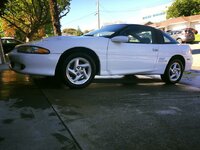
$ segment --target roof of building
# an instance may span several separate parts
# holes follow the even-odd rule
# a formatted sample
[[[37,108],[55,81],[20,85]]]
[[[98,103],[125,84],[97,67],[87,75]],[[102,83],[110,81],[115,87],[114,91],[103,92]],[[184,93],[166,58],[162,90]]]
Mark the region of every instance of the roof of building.
[[[162,22],[150,24],[149,26],[160,28],[166,27],[170,25],[183,23],[186,22],[193,22],[200,21],[200,15],[194,15],[192,16],[188,16],[186,17],[184,16],[176,18],[172,18]]]

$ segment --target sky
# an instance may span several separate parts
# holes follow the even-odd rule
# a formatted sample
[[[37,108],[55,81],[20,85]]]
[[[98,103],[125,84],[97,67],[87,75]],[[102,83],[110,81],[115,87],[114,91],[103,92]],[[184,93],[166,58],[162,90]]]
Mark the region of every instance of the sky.
[[[137,23],[139,14],[142,9],[149,8],[173,2],[173,0],[99,0],[100,14],[100,26],[110,23]],[[70,9],[69,13],[64,17],[61,20],[61,28],[62,30],[66,28],[72,28],[76,29],[80,28],[82,31],[87,30],[97,29],[98,27],[97,14],[96,16],[97,10],[97,0],[71,0]]]

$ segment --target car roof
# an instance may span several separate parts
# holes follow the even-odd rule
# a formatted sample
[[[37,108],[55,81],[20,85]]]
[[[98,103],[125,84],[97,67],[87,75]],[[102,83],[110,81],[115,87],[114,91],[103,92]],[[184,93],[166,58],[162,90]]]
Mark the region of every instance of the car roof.
[[[144,26],[150,28],[156,29],[157,28],[146,25],[141,24],[137,24],[123,23],[119,23],[115,24],[109,24],[104,26],[115,25],[119,25],[130,26],[134,25],[132,26]]]

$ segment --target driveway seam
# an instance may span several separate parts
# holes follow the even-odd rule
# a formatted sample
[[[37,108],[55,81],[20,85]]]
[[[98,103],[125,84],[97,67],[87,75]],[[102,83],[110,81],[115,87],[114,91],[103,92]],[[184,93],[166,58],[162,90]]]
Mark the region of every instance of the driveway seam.
[[[40,88],[41,87],[38,87],[37,83],[36,85],[39,89],[39,90],[45,98],[46,100],[49,104],[55,113],[58,118],[61,122],[72,138],[76,145],[76,148],[79,150],[83,150],[80,145],[79,143],[73,135],[69,128],[68,127],[64,122],[57,112],[56,110],[51,103],[44,93]]]

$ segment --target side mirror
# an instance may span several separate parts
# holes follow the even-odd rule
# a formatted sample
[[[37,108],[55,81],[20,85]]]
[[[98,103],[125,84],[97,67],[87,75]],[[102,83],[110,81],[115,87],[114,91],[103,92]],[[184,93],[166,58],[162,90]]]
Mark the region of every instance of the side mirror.
[[[127,43],[129,41],[129,37],[127,36],[115,36],[117,37],[113,37],[111,40],[112,42],[121,43]]]

